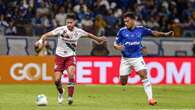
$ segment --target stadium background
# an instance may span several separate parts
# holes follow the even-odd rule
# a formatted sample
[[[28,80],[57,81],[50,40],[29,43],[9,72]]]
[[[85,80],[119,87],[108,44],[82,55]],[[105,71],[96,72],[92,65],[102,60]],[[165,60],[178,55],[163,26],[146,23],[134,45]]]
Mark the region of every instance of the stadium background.
[[[52,90],[52,96],[48,91],[44,91],[42,88],[46,90],[54,89],[50,84],[52,84],[53,76],[54,57],[53,57],[57,41],[56,37],[49,38],[48,42],[49,48],[49,55],[43,56],[37,56],[36,50],[34,46],[35,41],[39,39],[42,34],[64,24],[65,23],[66,13],[71,12],[75,13],[77,16],[77,26],[82,28],[87,31],[99,36],[106,36],[108,40],[107,44],[98,45],[94,42],[90,41],[85,38],[81,38],[78,43],[77,54],[78,54],[77,71],[76,80],[78,84],[95,84],[95,87],[78,85],[78,87],[81,91],[80,93],[82,97],[78,97],[77,103],[84,98],[83,92],[86,90],[95,89],[95,93],[100,94],[99,90],[106,91],[111,90],[114,97],[117,97],[117,93],[122,91],[117,91],[119,82],[118,76],[120,57],[120,52],[113,49],[113,44],[117,32],[120,27],[123,26],[122,14],[127,11],[132,11],[136,13],[138,17],[137,25],[143,25],[152,29],[167,32],[165,31],[172,30],[175,32],[175,37],[159,38],[154,38],[151,36],[144,38],[143,44],[146,48],[145,52],[146,62],[150,73],[149,77],[154,85],[154,91],[164,91],[165,94],[169,94],[166,99],[162,99],[160,104],[155,109],[167,108],[178,109],[176,108],[189,109],[195,109],[194,102],[194,96],[195,72],[194,67],[195,58],[193,57],[195,54],[195,0],[0,0],[0,84],[1,94],[0,110],[8,109],[14,109],[19,104],[24,103],[24,99],[20,103],[10,97],[12,88],[18,87],[19,89],[16,88],[15,94],[19,96],[27,90],[26,84],[34,88],[34,91],[27,91],[32,95],[26,100],[32,100],[38,93],[44,93],[52,98],[51,105],[56,106],[54,98],[55,91]],[[141,109],[151,109],[146,106],[143,98],[138,96],[126,93],[125,92],[126,96],[121,95],[125,101],[127,96],[142,99],[138,104],[132,101],[127,100],[131,105],[118,105],[126,110],[129,107]],[[130,90],[127,92],[139,92],[140,80],[134,72],[128,81]],[[96,109],[120,109],[112,105],[104,105],[103,103],[98,103]],[[38,109],[30,102],[24,104],[24,109]],[[175,101],[171,95],[175,98],[181,98],[180,93],[185,93],[186,91],[188,95],[184,95],[183,102]],[[100,96],[92,95],[87,97],[97,98],[97,101],[101,101]],[[67,81],[66,70],[62,80],[65,84]],[[15,105],[9,100],[17,102]],[[81,106],[80,105],[81,110],[86,108]],[[96,106],[95,102],[90,104]],[[3,106],[6,102],[8,106]],[[10,104],[15,106],[11,108]],[[47,109],[53,109],[51,106]],[[112,84],[113,85],[105,86],[108,84]],[[155,95],[159,98],[162,96]],[[139,84],[134,86],[131,84]],[[173,91],[169,91],[170,87]],[[91,110],[91,106],[87,109]],[[164,93],[159,92],[159,95]],[[145,95],[140,93],[140,96]],[[86,103],[82,102],[81,105]],[[45,85],[44,83],[50,83]],[[114,100],[108,100],[112,102]]]

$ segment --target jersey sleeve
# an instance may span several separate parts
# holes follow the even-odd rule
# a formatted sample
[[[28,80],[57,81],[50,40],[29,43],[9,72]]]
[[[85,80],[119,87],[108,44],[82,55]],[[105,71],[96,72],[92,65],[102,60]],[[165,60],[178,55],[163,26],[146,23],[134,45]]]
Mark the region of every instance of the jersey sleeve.
[[[64,29],[63,27],[59,27],[51,31],[54,36],[62,34]]]
[[[89,33],[81,29],[80,28],[78,32],[80,33],[78,33],[80,37],[85,36],[89,35],[87,34]]]
[[[144,27],[142,27],[142,35],[145,36],[152,36],[153,34],[152,35],[152,30],[148,28]]]
[[[114,43],[117,44],[121,44],[122,39],[121,30],[117,33],[117,35]]]

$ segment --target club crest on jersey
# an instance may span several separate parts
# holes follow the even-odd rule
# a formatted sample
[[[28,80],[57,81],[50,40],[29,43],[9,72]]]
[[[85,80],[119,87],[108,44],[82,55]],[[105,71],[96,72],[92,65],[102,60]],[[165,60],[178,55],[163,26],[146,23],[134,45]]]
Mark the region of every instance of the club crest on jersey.
[[[78,36],[78,33],[76,32],[75,31],[74,36]]]
[[[135,37],[135,35],[133,34],[129,35],[132,37]]]
[[[129,37],[129,34],[124,35],[127,37]]]
[[[141,33],[135,33],[135,34],[139,39],[141,37]]]

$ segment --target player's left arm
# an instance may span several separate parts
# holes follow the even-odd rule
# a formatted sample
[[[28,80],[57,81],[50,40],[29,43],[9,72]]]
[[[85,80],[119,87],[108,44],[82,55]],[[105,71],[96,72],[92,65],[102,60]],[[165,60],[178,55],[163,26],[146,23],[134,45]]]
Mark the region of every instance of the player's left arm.
[[[104,37],[98,37],[92,34],[87,32],[87,37],[96,41],[100,43],[104,43],[106,40],[106,38]]]
[[[152,30],[148,28],[144,27],[140,28],[142,29],[142,35],[144,36],[148,36],[161,37],[169,37],[174,36],[174,32],[172,31],[167,32],[163,32]]]
[[[174,36],[174,32],[172,31],[166,32],[152,31],[152,35],[156,37],[167,37]]]
[[[82,37],[86,37],[94,40],[101,44],[105,42],[106,42],[106,38],[104,37],[99,37],[92,34],[81,29],[79,29],[79,33],[81,37],[84,36]]]

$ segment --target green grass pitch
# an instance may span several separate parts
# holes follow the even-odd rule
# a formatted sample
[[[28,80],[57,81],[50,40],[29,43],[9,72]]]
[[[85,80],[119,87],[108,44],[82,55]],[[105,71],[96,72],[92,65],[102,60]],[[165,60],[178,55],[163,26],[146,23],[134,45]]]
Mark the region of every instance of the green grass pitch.
[[[146,96],[143,90],[143,87],[139,85],[128,85],[125,89],[118,85],[77,85],[75,91],[74,102],[72,106],[68,106],[66,102],[62,105],[58,105],[56,98],[57,93],[54,85],[50,84],[44,84],[40,85],[36,84],[0,84],[0,110],[134,110],[138,109],[145,110],[151,110],[149,109],[158,110],[162,109],[171,110],[179,109],[186,110],[195,110],[195,85],[189,86],[173,86],[157,85],[153,86],[153,93],[156,100],[157,98],[158,104],[154,106],[151,106],[147,104]],[[37,94],[44,94],[48,97],[49,105],[44,107],[36,106],[35,101]],[[67,93],[65,96],[66,100]]]

